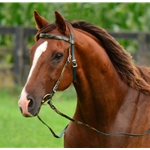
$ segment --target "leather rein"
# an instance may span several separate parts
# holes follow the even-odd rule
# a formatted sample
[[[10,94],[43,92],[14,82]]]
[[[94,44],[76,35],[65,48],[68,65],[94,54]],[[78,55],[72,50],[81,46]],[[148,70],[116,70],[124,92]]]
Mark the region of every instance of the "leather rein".
[[[150,129],[146,132],[139,134],[130,133],[122,132],[115,132],[107,133],[100,131],[97,129],[87,124],[80,121],[74,119],[66,115],[61,112],[54,106],[52,102],[52,98],[56,92],[66,67],[67,67],[68,63],[70,63],[70,62],[72,58],[73,74],[73,82],[75,82],[76,78],[76,69],[77,65],[74,53],[74,37],[71,31],[70,34],[70,38],[67,38],[69,37],[53,34],[46,33],[42,33],[38,36],[41,38],[54,39],[59,40],[63,40],[71,44],[71,52],[69,47],[69,54],[65,64],[58,79],[55,84],[52,90],[49,94],[47,94],[43,97],[42,104],[43,105],[46,101],[52,109],[58,114],[63,117],[77,124],[85,126],[94,131],[98,133],[99,134],[106,136],[118,135],[133,136],[143,136],[148,134],[149,132],[150,134]],[[39,115],[37,115],[38,119],[46,126],[47,126],[50,131],[53,135],[53,136],[57,138],[61,138],[64,134],[68,126],[68,124],[64,129],[60,134],[61,135],[56,135],[54,131],[41,119]]]

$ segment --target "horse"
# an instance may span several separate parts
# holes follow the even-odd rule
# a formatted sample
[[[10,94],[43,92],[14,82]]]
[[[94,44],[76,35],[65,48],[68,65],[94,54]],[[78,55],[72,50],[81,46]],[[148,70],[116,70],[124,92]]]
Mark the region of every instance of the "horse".
[[[131,55],[110,35],[108,34],[106,30],[85,21],[66,21],[59,12],[55,11],[55,23],[50,23],[36,11],[34,11],[34,18],[38,31],[35,37],[36,44],[30,49],[31,68],[26,82],[22,90],[18,103],[21,112],[24,117],[33,117],[39,114],[41,106],[47,100],[43,100],[47,94],[52,97],[56,91],[63,91],[73,84],[77,95],[77,100],[76,109],[73,118],[82,122],[96,129],[105,133],[120,132],[129,133],[129,135],[116,134],[109,136],[100,134],[86,127],[70,122],[64,134],[64,147],[88,148],[99,147],[108,148],[112,147],[116,148],[127,147],[133,148],[138,147],[150,147],[150,134],[143,134],[143,136],[130,136],[130,134],[141,134],[146,132],[150,127],[150,69],[145,66],[137,66],[134,62]]]

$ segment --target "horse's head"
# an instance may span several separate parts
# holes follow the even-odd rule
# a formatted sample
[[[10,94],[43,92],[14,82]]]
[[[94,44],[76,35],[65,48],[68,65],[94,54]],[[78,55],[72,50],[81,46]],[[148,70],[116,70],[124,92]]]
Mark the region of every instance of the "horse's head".
[[[31,68],[25,85],[21,93],[18,104],[22,113],[23,116],[28,117],[37,115],[40,109],[44,95],[51,92],[61,76],[62,76],[58,89],[59,90],[63,90],[69,87],[72,82],[73,79],[72,66],[70,62],[69,64],[71,43],[70,38],[70,31],[68,26],[61,15],[57,12],[55,13],[55,17],[56,19],[55,24],[50,24],[47,20],[42,17],[35,11],[34,14],[36,25],[39,31],[38,32],[36,38],[37,40],[35,44],[31,49],[30,52],[31,64]]]

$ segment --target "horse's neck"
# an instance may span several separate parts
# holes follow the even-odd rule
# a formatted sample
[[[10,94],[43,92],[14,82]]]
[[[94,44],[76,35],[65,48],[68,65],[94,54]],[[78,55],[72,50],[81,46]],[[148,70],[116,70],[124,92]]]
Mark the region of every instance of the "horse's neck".
[[[77,70],[77,80],[75,84],[74,84],[77,92],[78,100],[76,114],[75,116],[78,117],[83,120],[90,121],[86,123],[90,123],[92,118],[93,123],[99,121],[103,120],[104,125],[106,122],[111,121],[110,117],[109,117],[113,112],[115,116],[115,114],[119,108],[123,100],[123,98],[127,90],[127,85],[122,81],[120,79],[106,52],[105,51],[102,46],[88,35],[81,33],[78,34],[78,38],[76,34],[76,57],[78,65]],[[111,116],[112,120],[114,119]],[[85,119],[87,118],[88,120]]]
[[[77,94],[78,99],[77,106],[74,118],[90,125],[94,127],[100,131],[108,133],[115,132],[138,133],[143,133],[149,129],[149,124],[147,123],[150,119],[149,115],[150,113],[149,108],[150,104],[149,97],[138,91],[130,87],[124,82],[120,78],[104,49],[100,45],[97,41],[92,39],[91,35],[81,33],[77,33],[75,37],[76,45],[75,54],[77,61],[78,66],[77,69],[77,80],[74,84]],[[106,137],[101,135],[94,132],[88,128],[81,127],[71,122],[66,132],[65,141],[66,141],[65,146],[78,147],[149,147],[148,136],[144,136],[137,139],[136,137],[132,138],[129,136],[118,136]]]

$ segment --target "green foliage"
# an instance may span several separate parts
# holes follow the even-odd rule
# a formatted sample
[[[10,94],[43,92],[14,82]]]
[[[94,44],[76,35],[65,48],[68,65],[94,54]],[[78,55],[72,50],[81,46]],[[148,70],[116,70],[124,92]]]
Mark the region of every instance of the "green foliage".
[[[125,30],[126,31],[141,31],[150,32],[150,3],[100,3],[102,2],[96,3],[74,3],[76,2],[70,3],[56,3],[52,2],[46,3],[47,2],[41,3],[42,2],[30,3],[8,3],[0,3],[0,26],[18,26],[31,27],[35,27],[35,24],[33,15],[33,11],[36,10],[43,16],[51,23],[55,22],[54,13],[55,11],[59,11],[63,15],[65,19],[70,21],[77,20],[84,20],[88,22],[92,23],[105,29],[109,31],[116,31],[116,32]],[[117,39],[122,46],[128,51],[135,54],[137,47],[137,42],[129,40],[123,40]],[[6,45],[10,47],[13,47],[14,38],[9,35],[0,35],[0,45]],[[33,37],[28,43],[29,48],[34,44]],[[5,59],[6,63],[8,60],[12,63],[13,58],[7,57]]]
[[[86,21],[97,25],[110,30],[117,30],[115,31],[122,30],[143,31],[149,31],[150,29],[150,11],[149,6],[150,8],[150,3],[40,3],[36,2],[38,3],[0,3],[0,11],[1,9],[0,18],[0,25],[3,26],[26,26],[28,27],[35,26],[33,16],[33,11],[36,10],[43,16],[51,22],[54,22],[54,11],[58,11],[68,20],[86,20]]]
[[[107,30],[116,31],[128,30],[129,31],[149,31],[150,29],[150,11],[149,6],[150,8],[150,3],[95,3],[41,3],[35,2],[37,3],[0,3],[0,26],[16,26],[35,27],[35,24],[33,16],[33,11],[36,10],[50,22],[54,22],[54,13],[55,11],[59,11],[66,19],[71,21],[74,20],[84,20],[88,22],[92,23],[103,28]],[[0,44],[11,45],[12,40],[9,36],[5,36],[3,39],[0,35]]]

